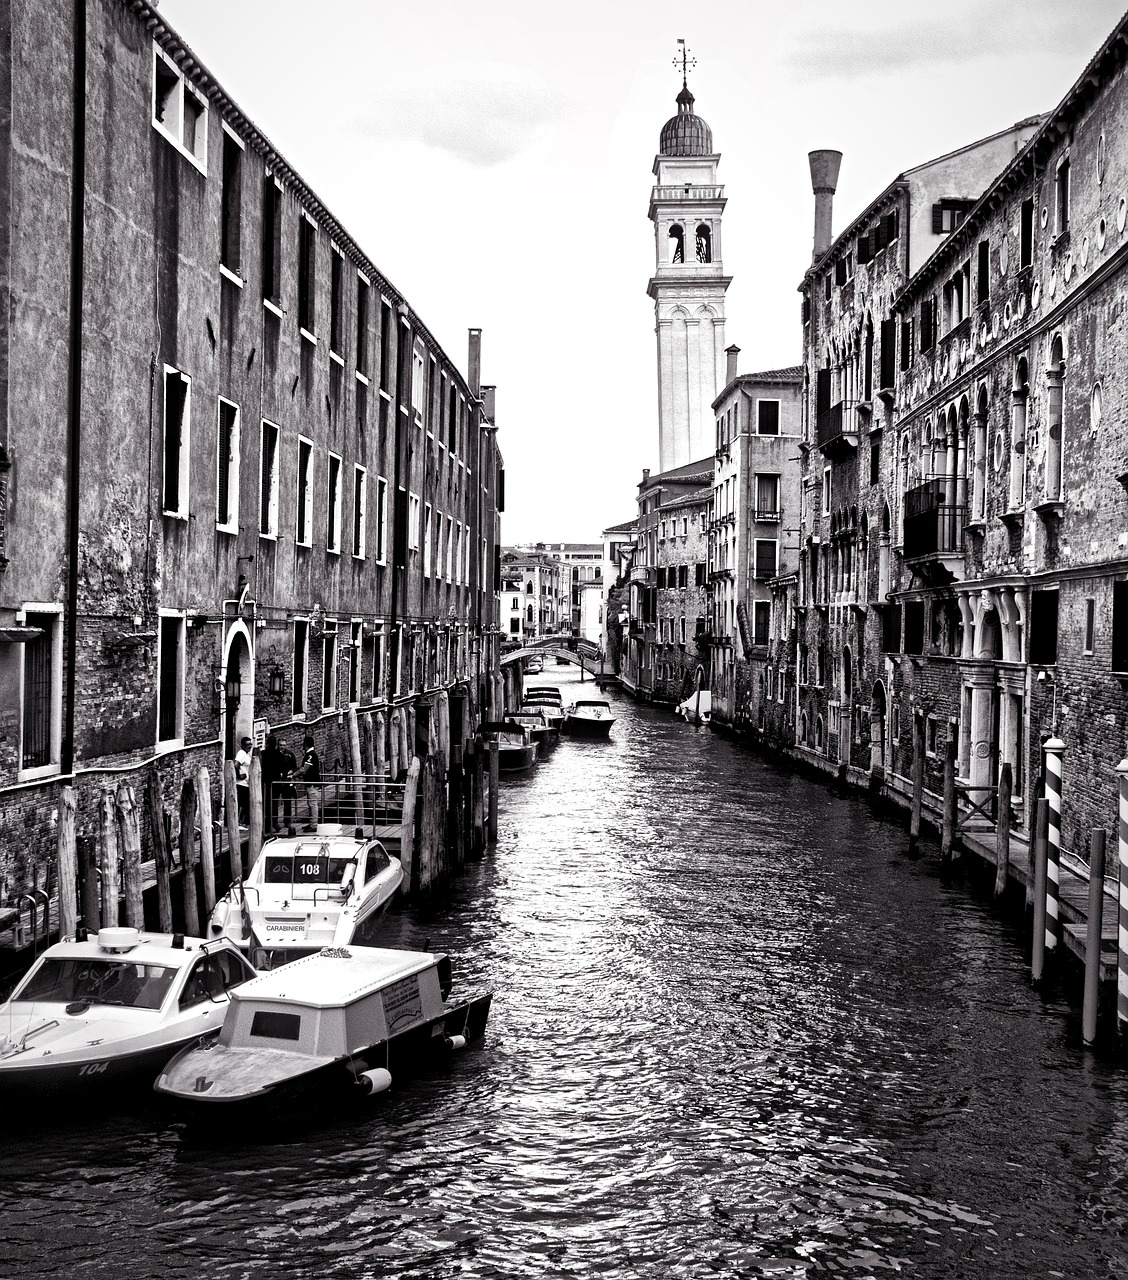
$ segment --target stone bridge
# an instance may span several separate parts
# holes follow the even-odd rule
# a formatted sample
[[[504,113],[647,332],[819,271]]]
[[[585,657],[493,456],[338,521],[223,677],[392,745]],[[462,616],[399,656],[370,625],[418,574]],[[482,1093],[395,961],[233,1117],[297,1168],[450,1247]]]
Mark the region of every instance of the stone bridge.
[[[586,674],[596,676],[614,674],[604,670],[604,661],[598,646],[589,640],[570,640],[566,638],[546,637],[529,643],[518,649],[501,655],[502,668],[523,661],[526,657],[537,656],[547,659],[557,659],[579,666]]]

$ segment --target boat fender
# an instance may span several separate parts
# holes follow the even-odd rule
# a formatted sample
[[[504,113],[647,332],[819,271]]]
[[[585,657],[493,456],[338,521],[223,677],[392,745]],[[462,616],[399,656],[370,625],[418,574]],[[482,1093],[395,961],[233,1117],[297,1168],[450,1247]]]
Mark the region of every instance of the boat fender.
[[[464,1048],[466,1044],[466,1039],[464,1035],[453,1035],[445,1038],[446,1049],[452,1052]]]
[[[387,1090],[392,1085],[392,1078],[390,1072],[384,1068],[376,1068],[359,1073],[356,1081],[366,1095],[376,1094]]]
[[[220,901],[216,906],[209,924],[210,932],[215,935],[222,934],[226,928],[230,911],[230,905],[225,901]]]

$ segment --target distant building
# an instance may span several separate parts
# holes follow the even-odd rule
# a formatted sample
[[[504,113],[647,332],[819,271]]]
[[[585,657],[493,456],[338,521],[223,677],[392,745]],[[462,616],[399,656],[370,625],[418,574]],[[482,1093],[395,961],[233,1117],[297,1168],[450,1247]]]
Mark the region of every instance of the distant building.
[[[519,635],[522,640],[534,639],[549,634],[571,633],[570,572],[557,557],[544,550],[525,551],[509,548],[501,552],[501,578],[515,584],[521,603],[518,609],[521,624],[519,632],[512,629],[514,591],[503,597],[503,604],[509,606],[510,635]]]

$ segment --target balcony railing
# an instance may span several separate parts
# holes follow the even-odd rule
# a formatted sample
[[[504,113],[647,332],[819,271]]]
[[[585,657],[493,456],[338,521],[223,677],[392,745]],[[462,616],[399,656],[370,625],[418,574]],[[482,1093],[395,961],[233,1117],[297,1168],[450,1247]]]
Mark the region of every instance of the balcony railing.
[[[904,530],[903,551],[906,560],[938,555],[959,554],[964,551],[964,531],[967,520],[967,506],[960,504],[949,504],[945,502],[946,481],[935,479],[907,491],[904,500]]]
[[[776,507],[763,508],[758,506],[755,512],[755,520],[758,522],[779,522],[781,518],[781,513],[776,505]]]
[[[856,415],[857,401],[841,401],[826,412],[819,415],[817,421],[817,443],[820,448],[835,444],[842,439],[854,444],[859,431]]]

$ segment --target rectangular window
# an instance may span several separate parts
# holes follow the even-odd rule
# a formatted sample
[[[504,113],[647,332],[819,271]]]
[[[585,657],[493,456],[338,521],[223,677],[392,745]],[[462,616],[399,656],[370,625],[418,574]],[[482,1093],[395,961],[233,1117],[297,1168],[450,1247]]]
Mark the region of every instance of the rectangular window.
[[[352,526],[352,554],[354,558],[364,559],[366,554],[366,516],[367,494],[367,475],[365,467],[354,465],[354,480]]]
[[[923,654],[924,648],[925,627],[924,622],[924,601],[906,601],[904,605],[904,653],[918,655]]]
[[[42,633],[18,646],[22,658],[20,744],[21,769],[49,771],[58,764],[61,733],[61,714],[62,630],[59,613],[39,613],[28,610],[25,625]]]
[[[326,624],[323,636],[322,671],[322,710],[332,709],[336,704],[337,633],[336,624]]]
[[[357,704],[360,700],[360,660],[362,649],[362,622],[354,619],[350,624],[349,651],[348,657],[349,667],[349,692],[348,699],[350,704]]]
[[[158,676],[158,742],[180,741],[183,736],[184,643],[185,621],[183,616],[163,615],[159,618]]]
[[[1113,583],[1112,640],[1111,667],[1115,672],[1128,672],[1128,581],[1118,581]]]
[[[1070,214],[1070,161],[1066,156],[1058,164],[1055,180],[1055,235],[1060,237],[1068,230]]]
[[[455,568],[454,572],[456,585],[464,585],[463,566],[463,555],[462,551],[463,541],[463,527],[460,521],[456,526],[455,543]]]
[[[343,349],[342,319],[343,257],[334,246],[331,250],[330,302],[330,327],[329,338],[330,352],[339,356]]]
[[[913,320],[909,318],[901,322],[901,334],[900,367],[901,371],[907,371],[911,366],[913,354]]]
[[[418,551],[420,544],[420,498],[413,493],[409,493],[407,513],[408,525],[408,550]]]
[[[935,340],[935,334],[936,298],[932,297],[924,300],[921,305],[920,314],[920,350],[922,354],[932,351]]]
[[[330,454],[328,459],[327,478],[327,502],[326,547],[329,552],[340,553],[341,499],[342,482],[340,457]]]
[[[755,576],[759,581],[774,578],[777,572],[777,542],[773,540],[756,539],[755,544]]]
[[[166,515],[187,519],[189,514],[190,404],[191,379],[167,364],[164,368],[164,451],[163,508]]]
[[[421,418],[423,408],[425,379],[425,359],[423,353],[417,349],[413,349],[411,393],[411,407],[417,416]]]
[[[296,716],[305,714],[307,707],[308,648],[309,628],[308,621],[303,619],[294,621],[293,677],[292,682],[292,714]]]
[[[452,455],[457,454],[457,419],[458,399],[455,394],[452,383],[448,397],[448,448]]]
[[[299,219],[298,290],[298,320],[300,328],[312,337],[315,333],[316,241],[316,227],[304,212]]]
[[[678,567],[678,582],[677,584],[679,588],[686,588],[688,585],[688,566],[683,564]]]
[[[243,145],[225,129],[222,133],[223,153],[221,211],[221,234],[220,263],[235,275],[239,274],[241,262],[241,209]]]
[[[426,429],[429,434],[434,434],[435,420],[435,392],[437,380],[437,363],[433,355],[428,361],[428,378],[426,392],[425,417]]]
[[[1095,629],[1095,600],[1091,598],[1086,600],[1085,647],[1085,654],[1090,655],[1094,652]]]
[[[207,166],[207,126],[208,110],[206,100],[186,81],[178,68],[155,44],[153,53],[152,102],[152,123],[183,154],[205,174]]]
[[[445,578],[448,583],[452,583],[453,577],[454,528],[453,519],[449,515],[446,519],[446,555]]]
[[[901,606],[897,604],[890,604],[882,607],[882,648],[884,653],[901,653]]]
[[[706,564],[702,562],[695,564],[695,587],[700,588],[706,586]]]
[[[432,570],[432,508],[430,504],[425,504],[424,511],[423,556],[423,562],[422,573],[425,578],[431,576]]]
[[[822,510],[825,515],[830,512],[831,496],[831,468],[825,467],[823,474],[822,501]]]
[[[870,437],[870,472],[869,479],[872,486],[880,483],[881,473],[881,434],[876,434]]]
[[[390,396],[394,346],[392,312],[390,305],[382,299],[380,310],[380,350],[381,354],[379,384],[380,390]]]
[[[758,646],[765,646],[769,644],[770,630],[770,602],[764,601],[755,601],[753,608],[753,643]]]
[[[376,559],[377,563],[383,565],[387,563],[387,480],[382,477],[377,477],[376,486],[376,534],[377,538]]]
[[[756,476],[756,520],[778,520],[780,515],[780,479],[778,475],[762,474]]]
[[[1029,636],[1029,663],[1036,665],[1048,665],[1057,663],[1058,635],[1058,615],[1059,591],[1055,590],[1033,590],[1031,594]]]
[[[358,273],[357,288],[356,341],[356,369],[358,373],[367,376],[369,368],[368,357],[368,336],[370,284],[364,276]]]
[[[757,400],[757,433],[761,435],[778,435],[780,427],[780,402],[776,400]]]
[[[216,519],[217,529],[231,533],[238,533],[238,504],[240,438],[239,407],[221,396],[218,401],[217,474],[217,502]]]
[[[313,506],[312,483],[312,464],[313,442],[299,437],[298,446],[297,489],[297,505],[295,539],[298,545],[312,546],[312,516]]]
[[[263,419],[261,429],[260,474],[260,536],[276,537],[278,529],[278,458],[279,427]]]
[[[979,242],[978,246],[976,279],[977,283],[976,292],[977,305],[983,306],[987,304],[990,298],[989,241],[984,240]]]
[[[880,344],[879,385],[880,389],[891,389],[895,384],[896,361],[896,338],[897,322],[893,317],[880,321]]]
[[[1031,197],[1022,202],[1020,214],[1020,270],[1031,266],[1033,250],[1034,216],[1034,201]]]
[[[281,306],[281,242],[282,220],[282,188],[273,177],[267,175],[264,181],[263,195],[262,250],[262,287],[264,300],[276,307]]]

